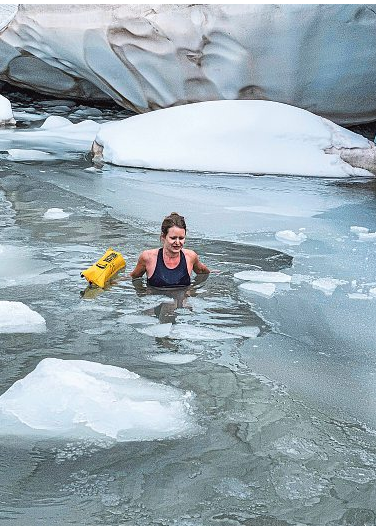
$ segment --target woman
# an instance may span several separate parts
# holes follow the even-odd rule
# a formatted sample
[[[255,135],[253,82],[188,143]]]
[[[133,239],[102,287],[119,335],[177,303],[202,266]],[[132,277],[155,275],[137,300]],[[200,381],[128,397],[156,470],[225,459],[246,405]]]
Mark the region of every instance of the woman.
[[[136,267],[130,274],[133,279],[141,277],[146,271],[147,277],[147,284],[153,287],[163,288],[168,287],[180,287],[189,286],[191,282],[190,278],[192,270],[197,274],[207,274],[211,272],[204,264],[200,262],[198,256],[194,251],[183,248],[185,242],[186,232],[186,224],[183,216],[173,212],[163,220],[161,228],[161,241],[163,245],[161,249],[155,249],[145,250],[139,257]]]

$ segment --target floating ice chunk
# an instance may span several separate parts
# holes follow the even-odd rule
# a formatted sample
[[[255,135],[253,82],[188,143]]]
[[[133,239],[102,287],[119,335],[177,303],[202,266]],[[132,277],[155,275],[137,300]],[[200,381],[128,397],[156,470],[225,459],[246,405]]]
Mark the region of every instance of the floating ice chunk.
[[[376,232],[372,232],[366,233],[360,232],[359,234],[358,232],[358,237],[359,241],[367,241],[365,242],[372,241],[376,241]]]
[[[300,437],[296,437],[292,435],[285,435],[274,442],[275,448],[283,454],[287,456],[295,459],[306,460],[320,454],[320,450],[318,446],[312,441]]]
[[[197,359],[197,356],[192,354],[166,353],[162,353],[164,354],[159,354],[151,357],[152,360],[163,363],[170,364],[178,365],[190,363]]]
[[[358,293],[349,293],[346,295],[350,298],[348,299],[361,300],[368,300],[372,299],[372,296],[366,295],[368,294]]]
[[[14,111],[14,118],[18,121],[27,121],[31,122],[32,121],[36,121],[45,119],[50,115],[46,113],[41,114],[35,113],[30,113],[23,111]]]
[[[331,295],[336,289],[339,285],[343,285],[349,282],[346,281],[333,278],[320,278],[315,280],[311,282],[311,284],[313,288],[321,291],[326,295]]]
[[[8,159],[14,161],[25,161],[42,160],[40,161],[47,160],[52,160],[54,157],[50,153],[38,150],[26,149],[8,149]]]
[[[121,317],[120,321],[124,322],[125,324],[134,325],[154,325],[158,324],[158,319],[155,317],[144,315],[140,315],[128,314],[126,315]]]
[[[239,289],[243,291],[249,292],[266,297],[272,297],[275,292],[277,286],[273,283],[243,283],[239,285]]]
[[[336,475],[340,478],[354,482],[358,484],[366,484],[376,479],[376,469],[357,467],[353,467],[349,466],[337,472]]]
[[[298,245],[305,241],[307,237],[303,232],[295,233],[294,231],[288,230],[283,230],[285,231],[280,231],[276,232],[275,237],[278,240],[286,244],[294,245]]]
[[[288,501],[295,500],[306,501],[313,498],[319,498],[321,495],[329,493],[329,482],[327,478],[321,476],[313,468],[309,469],[304,466],[297,463],[290,463],[288,464],[280,464],[271,470],[271,481],[278,496]]]
[[[271,216],[275,215],[289,217],[312,217],[312,211],[308,209],[304,209],[300,206],[295,206],[288,201],[280,204],[274,203],[268,206],[255,205],[251,206],[237,206],[225,207],[225,210],[228,210],[238,212],[250,212],[258,214],[266,214]]]
[[[224,332],[216,327],[215,328],[198,326],[186,324],[175,324],[170,333],[170,338],[175,339],[182,339],[202,341],[219,341],[223,340],[236,338],[240,338],[241,336],[237,334]]]
[[[137,330],[138,332],[154,337],[166,337],[170,335],[170,332],[172,327],[172,323],[166,323],[162,324],[155,324],[149,327],[138,329]]]
[[[171,339],[176,339],[181,340],[185,339],[189,340],[206,341],[219,341],[229,339],[238,338],[242,337],[239,334],[227,333],[216,328],[197,326],[186,324],[178,324],[174,325],[171,323],[166,323],[164,324],[160,324],[136,330],[141,333],[156,337],[167,337]]]
[[[246,500],[252,497],[252,488],[248,485],[243,482],[239,479],[235,478],[223,478],[218,486],[214,487],[215,491],[226,497],[234,497],[237,499]]]
[[[51,208],[46,211],[43,216],[44,219],[55,220],[60,219],[64,219],[70,216],[72,214],[63,211],[63,209],[57,208]]]
[[[372,297],[376,297],[376,287],[372,287],[374,288],[370,288],[369,291],[369,295]]]
[[[365,227],[357,226],[351,226],[350,229],[351,232],[359,234],[360,233],[368,233],[369,231],[369,229]]]
[[[235,278],[249,281],[267,283],[287,283],[291,281],[291,276],[288,275],[281,272],[256,271],[255,271],[242,271],[234,274]]]
[[[260,331],[259,327],[253,326],[244,326],[240,327],[221,327],[221,331],[227,332],[236,335],[241,336],[247,338],[255,338],[259,335]]]
[[[34,284],[40,282],[39,277],[42,273],[51,271],[53,268],[50,264],[43,260],[39,259],[33,257],[33,251],[24,246],[22,247],[11,245],[0,245],[0,252],[3,256],[4,262],[6,259],[6,264],[0,265],[0,287],[4,287],[25,284]]]
[[[0,333],[41,333],[46,331],[46,323],[44,318],[38,313],[29,308],[29,307],[21,302],[5,301],[0,301]]]
[[[192,432],[194,428],[189,402],[192,395],[171,387],[159,384],[143,379],[138,375],[123,368],[80,360],[65,360],[48,358],[41,361],[35,369],[24,378],[14,383],[0,398],[0,428],[2,433],[23,434],[33,434],[84,438],[101,436],[119,441],[150,440],[178,436]]]

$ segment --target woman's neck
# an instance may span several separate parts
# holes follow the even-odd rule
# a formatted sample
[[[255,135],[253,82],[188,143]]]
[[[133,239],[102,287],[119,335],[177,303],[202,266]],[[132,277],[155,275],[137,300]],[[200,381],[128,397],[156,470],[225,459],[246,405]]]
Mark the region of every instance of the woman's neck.
[[[179,252],[171,252],[167,249],[164,246],[163,248],[163,254],[164,260],[167,260],[174,261],[180,258],[181,249]]]

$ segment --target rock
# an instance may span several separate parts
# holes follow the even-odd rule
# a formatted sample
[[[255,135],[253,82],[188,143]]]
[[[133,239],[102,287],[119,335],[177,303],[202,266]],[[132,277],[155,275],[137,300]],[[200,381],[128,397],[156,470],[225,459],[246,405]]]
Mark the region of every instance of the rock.
[[[111,98],[124,107],[142,113],[149,110],[208,100],[239,99],[258,99],[278,101],[308,110],[342,124],[351,125],[376,120],[376,101],[374,97],[376,65],[372,51],[376,44],[376,19],[374,10],[367,5],[347,4],[243,4],[237,5],[217,4],[115,4],[111,5],[91,4],[20,4],[18,9],[13,8],[13,19],[0,35],[0,80],[62,98],[81,98],[95,101]]]

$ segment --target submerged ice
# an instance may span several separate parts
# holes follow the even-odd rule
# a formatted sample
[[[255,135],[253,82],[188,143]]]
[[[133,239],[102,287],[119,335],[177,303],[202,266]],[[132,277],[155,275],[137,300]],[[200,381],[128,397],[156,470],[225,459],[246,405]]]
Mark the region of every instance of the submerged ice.
[[[119,441],[135,441],[171,438],[192,433],[195,428],[191,412],[191,394],[165,385],[160,385],[142,378],[138,374],[119,367],[81,360],[66,360],[51,358],[46,358],[39,363],[35,369],[24,378],[14,383],[0,398],[0,426],[2,434],[59,436],[81,438],[96,438],[101,437]]]

